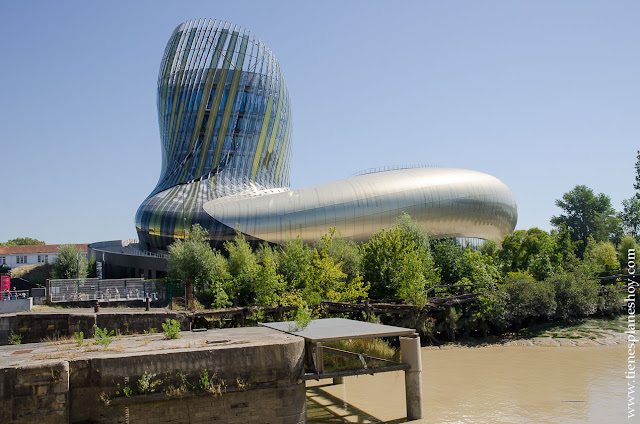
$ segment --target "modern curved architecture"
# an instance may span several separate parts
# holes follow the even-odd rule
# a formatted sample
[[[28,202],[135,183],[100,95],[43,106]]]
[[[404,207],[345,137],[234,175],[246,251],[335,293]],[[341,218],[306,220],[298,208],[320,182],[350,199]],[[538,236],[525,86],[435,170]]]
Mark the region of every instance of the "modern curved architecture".
[[[164,251],[176,238],[184,238],[193,224],[198,223],[209,232],[212,245],[219,245],[240,231],[250,240],[277,243],[300,235],[304,241],[312,242],[334,227],[345,237],[363,241],[382,228],[389,228],[404,211],[424,226],[431,237],[462,237],[498,240],[515,229],[517,210],[513,195],[507,186],[495,177],[471,170],[444,168],[413,168],[371,173],[297,190],[289,190],[292,128],[290,99],[281,68],[271,51],[260,41],[246,31],[232,24],[215,21],[191,21],[177,26],[167,45],[158,76],[158,108],[162,150],[162,171],[157,185],[138,210],[135,220],[142,248]]]

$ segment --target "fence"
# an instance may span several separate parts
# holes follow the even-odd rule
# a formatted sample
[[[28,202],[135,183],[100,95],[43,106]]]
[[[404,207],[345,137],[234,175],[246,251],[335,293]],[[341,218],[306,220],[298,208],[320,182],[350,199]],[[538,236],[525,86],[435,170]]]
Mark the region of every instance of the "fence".
[[[49,288],[52,302],[88,301],[93,300],[104,302],[111,301],[125,301],[138,299],[143,300],[148,297],[153,301],[160,300],[164,300],[164,289],[162,283],[154,280],[145,280],[141,278],[123,279],[108,279],[86,278],[84,279],[65,279],[49,280]]]

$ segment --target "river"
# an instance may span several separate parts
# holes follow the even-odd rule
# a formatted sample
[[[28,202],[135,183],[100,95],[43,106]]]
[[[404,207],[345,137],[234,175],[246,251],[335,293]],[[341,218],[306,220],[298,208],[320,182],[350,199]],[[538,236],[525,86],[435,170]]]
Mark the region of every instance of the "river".
[[[626,345],[620,344],[612,346],[557,346],[551,347],[515,345],[507,346],[500,345],[474,348],[457,347],[442,349],[422,348],[422,364],[424,423],[469,423],[480,424],[511,423],[627,423],[640,422],[627,419],[627,382],[625,375],[627,360]],[[392,372],[370,376],[347,377],[342,385],[329,385],[330,380],[308,383],[308,415],[310,423],[378,422],[405,423],[404,372]]]

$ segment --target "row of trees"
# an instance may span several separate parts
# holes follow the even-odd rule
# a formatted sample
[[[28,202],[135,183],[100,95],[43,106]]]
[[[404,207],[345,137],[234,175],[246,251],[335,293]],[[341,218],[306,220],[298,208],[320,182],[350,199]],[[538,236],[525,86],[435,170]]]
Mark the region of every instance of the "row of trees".
[[[640,235],[640,149],[637,153],[637,161],[635,165],[635,181],[633,185],[636,192],[631,198],[622,201],[622,211],[616,212],[612,206],[610,197],[602,193],[596,195],[589,187],[582,185],[577,185],[574,189],[563,195],[562,199],[556,200],[556,205],[562,209],[563,214],[551,217],[551,224],[558,230],[567,229],[571,231],[571,240],[576,243],[578,257],[582,258],[588,246],[589,238],[593,238],[596,242],[609,241],[617,245],[622,242],[625,234],[637,240]]]
[[[341,237],[333,229],[313,246],[305,245],[300,238],[287,241],[276,247],[264,244],[253,250],[241,234],[224,244],[225,254],[208,246],[205,231],[194,225],[188,240],[179,240],[170,246],[169,276],[186,282],[188,295],[196,287],[205,306],[224,307],[232,304],[268,306],[318,303],[322,300],[349,301],[364,298],[407,300],[418,307],[426,303],[426,290],[437,284],[478,284],[493,289],[496,281],[504,281],[518,273],[527,275],[527,281],[547,281],[559,275],[577,275],[580,280],[591,281],[591,289],[596,287],[593,276],[619,273],[626,256],[626,245],[621,242],[619,253],[610,241],[598,242],[589,237],[582,260],[577,254],[577,242],[572,242],[570,229],[548,232],[536,228],[518,231],[505,237],[501,246],[488,240],[479,250],[464,248],[451,239],[430,240],[421,226],[405,213],[393,228],[380,230],[365,243],[359,244]],[[636,247],[636,241],[631,238],[628,242]]]

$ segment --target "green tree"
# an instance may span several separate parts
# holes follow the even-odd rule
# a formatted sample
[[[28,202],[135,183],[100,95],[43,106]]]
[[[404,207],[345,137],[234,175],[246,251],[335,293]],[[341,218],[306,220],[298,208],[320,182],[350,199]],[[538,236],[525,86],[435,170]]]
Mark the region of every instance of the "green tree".
[[[596,196],[593,190],[583,185],[578,185],[573,189],[563,195],[562,199],[556,200],[556,205],[562,209],[565,213],[558,216],[553,216],[550,221],[557,229],[563,226],[572,231],[572,240],[582,242],[578,247],[578,256],[582,258],[587,243],[587,239],[590,235],[597,241],[605,241],[620,236],[620,221],[616,216],[609,197],[601,193]]]
[[[234,297],[237,297],[239,304],[244,305],[250,305],[254,304],[256,297],[254,281],[259,270],[256,256],[242,234],[237,233],[233,241],[228,241],[224,243],[224,247],[228,254],[229,270],[232,280],[232,288]]]
[[[498,253],[502,266],[502,271],[504,275],[510,272],[526,271],[531,273],[535,279],[543,279],[550,275],[558,265],[560,263],[560,259],[555,239],[547,232],[537,228],[532,228],[526,231],[519,230],[504,237],[502,244],[502,248]]]
[[[255,274],[254,284],[255,298],[255,303],[260,306],[276,306],[278,305],[286,287],[283,277],[277,274],[277,266],[275,256],[269,246],[268,250],[269,254],[265,248],[261,253],[261,262]]]
[[[584,255],[583,261],[585,265],[593,274],[600,275],[614,275],[619,269],[619,263],[617,253],[614,246],[611,242],[607,241],[596,242],[593,238],[589,238],[587,244]]]
[[[278,272],[283,278],[287,285],[291,289],[300,289],[304,288],[306,276],[309,270],[313,256],[313,250],[303,242],[301,238],[297,237],[296,239],[290,239],[285,241],[278,246],[277,251]]]
[[[636,191],[636,196],[639,200],[640,198],[640,150],[638,150],[637,153],[637,160],[635,164],[635,179],[634,188],[637,192]]]
[[[555,242],[555,251],[556,257],[559,262],[559,267],[566,270],[574,268],[579,262],[576,255],[577,247],[580,242],[576,242],[572,241],[571,230],[568,230],[563,224],[559,228],[551,231],[551,235]]]
[[[630,249],[635,249],[635,254],[638,255],[640,254],[640,246],[637,242],[635,238],[630,235],[625,235],[622,239],[618,247],[618,259],[621,269],[627,272],[628,260],[628,254]]]
[[[463,278],[467,278],[472,284],[487,284],[500,280],[500,273],[491,256],[482,254],[482,252],[480,251],[467,248],[464,251],[462,256],[461,267]]]
[[[391,298],[398,298],[410,300],[415,303],[422,303],[424,299],[424,292],[426,288],[436,283],[439,277],[435,269],[434,261],[428,248],[428,242],[415,242],[414,234],[401,225],[397,225],[389,230],[382,230],[372,236],[362,247],[364,279],[371,284],[371,296],[378,299]]]
[[[462,261],[463,251],[462,247],[455,243],[453,239],[448,238],[434,241],[433,254],[434,265],[439,271],[442,284],[456,284],[463,278],[462,267]]]
[[[640,192],[635,195],[637,196],[622,201],[623,210],[618,215],[622,223],[622,225],[626,233],[631,235],[637,240],[640,236]]]
[[[12,246],[21,245],[43,245],[47,244],[43,241],[28,237],[23,237],[19,238],[16,238],[8,241],[4,243],[0,243],[0,245]]]
[[[67,279],[84,278],[87,276],[88,268],[88,261],[82,252],[73,244],[66,244],[58,246],[57,254],[52,266],[52,277],[58,279]]]
[[[229,298],[229,294],[231,291],[231,276],[229,272],[229,265],[227,260],[219,251],[214,249],[214,253],[212,265],[212,272],[209,285],[205,290],[206,304],[210,304],[212,308],[223,308],[228,306],[232,303]]]
[[[336,233],[335,228],[331,228],[329,232],[322,237],[316,244],[316,249],[320,251],[325,251],[336,263],[340,263],[342,271],[346,274],[348,280],[352,280],[358,277],[361,273],[361,269],[362,255],[359,247],[354,241],[346,239],[340,235]]]
[[[185,282],[186,288],[186,301],[189,309],[194,309],[193,294],[193,289],[194,285],[202,290],[210,280],[215,271],[214,267],[215,255],[208,242],[207,235],[205,231],[200,225],[196,224],[191,229],[186,240],[177,240],[169,246],[168,273],[169,277],[179,279]]]

